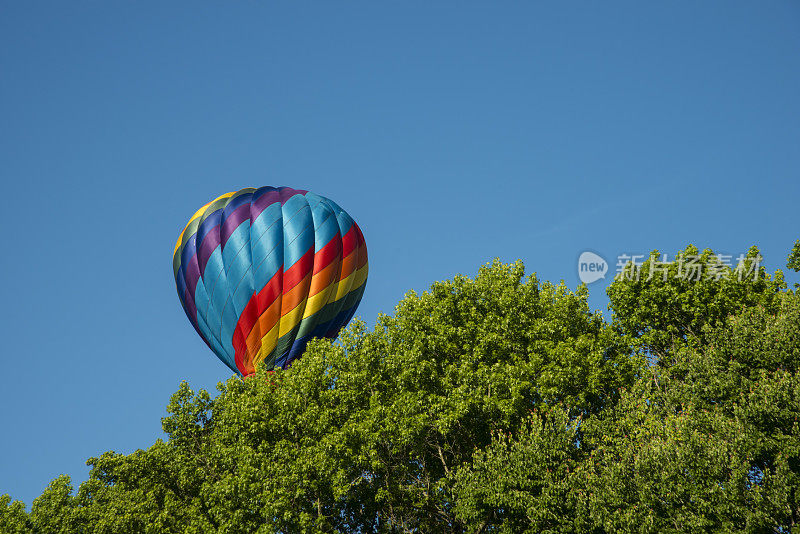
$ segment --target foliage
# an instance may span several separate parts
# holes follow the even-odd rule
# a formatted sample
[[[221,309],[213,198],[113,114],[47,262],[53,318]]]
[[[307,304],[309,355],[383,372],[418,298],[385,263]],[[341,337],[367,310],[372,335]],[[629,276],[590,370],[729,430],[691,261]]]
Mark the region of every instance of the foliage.
[[[468,532],[494,531],[508,533],[558,531],[562,526],[569,525],[575,512],[575,505],[572,484],[572,475],[585,456],[579,444],[581,418],[571,419],[561,406],[550,409],[534,409],[516,434],[497,430],[489,447],[475,452],[472,464],[465,464],[457,473],[454,491],[457,497],[456,513],[465,521]]]
[[[0,496],[0,532],[11,534],[18,534],[28,532],[30,528],[30,524],[25,509],[24,503],[20,501],[12,501],[8,495]]]
[[[110,452],[89,460],[90,476],[74,493],[67,477],[58,477],[26,513],[22,502],[0,501],[0,532],[138,533],[417,532],[433,533],[602,532],[796,532],[800,527],[800,439],[800,295],[786,291],[780,271],[771,277],[759,268],[749,280],[619,279],[608,290],[614,317],[610,324],[588,309],[586,287],[575,290],[526,277],[522,265],[496,262],[482,267],[477,276],[435,283],[428,292],[407,294],[391,316],[380,316],[374,330],[354,321],[336,342],[315,340],[292,368],[220,384],[215,398],[184,383],[173,396],[162,424],[167,438],[127,456]],[[643,354],[658,355],[658,365],[646,365]],[[711,251],[703,252],[701,262],[716,262]]]
[[[794,524],[798,510],[794,494],[797,487],[798,432],[796,420],[800,406],[796,354],[780,353],[787,336],[797,339],[797,313],[784,314],[778,324],[758,333],[755,323],[762,327],[767,315],[763,310],[749,310],[740,317],[731,319],[728,326],[708,334],[714,339],[712,346],[682,349],[675,366],[667,369],[652,367],[614,409],[587,424],[586,442],[593,451],[584,467],[585,482],[605,489],[581,503],[582,511],[593,524],[602,524],[605,530],[659,532],[696,531],[763,532]]]
[[[791,269],[797,272],[800,272],[800,240],[797,240],[794,245],[788,257],[787,262],[787,268]]]
[[[760,263],[760,253],[756,247],[752,247],[742,261],[732,265],[733,258],[720,256],[707,248],[701,254],[695,246],[689,245],[674,256],[675,261],[667,262],[665,257],[656,249],[640,267],[630,262],[625,271],[607,290],[615,326],[619,331],[636,339],[636,345],[664,364],[673,352],[691,337],[704,342],[704,325],[717,326],[730,316],[740,312],[743,308],[761,305],[773,311],[777,305],[779,293],[787,288],[780,270],[771,277]]]
[[[797,240],[794,245],[787,259],[787,268],[792,270],[796,272],[800,272],[800,240]],[[796,283],[794,285],[796,290],[800,289],[800,284]]]

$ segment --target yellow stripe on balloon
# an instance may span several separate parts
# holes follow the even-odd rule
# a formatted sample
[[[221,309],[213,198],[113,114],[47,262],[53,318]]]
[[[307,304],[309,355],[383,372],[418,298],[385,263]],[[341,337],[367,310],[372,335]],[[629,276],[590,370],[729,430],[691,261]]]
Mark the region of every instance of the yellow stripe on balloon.
[[[305,304],[308,299],[304,298],[301,302],[290,311],[281,317],[280,324],[280,333],[279,337],[288,333],[301,321]]]
[[[228,198],[235,194],[237,192],[233,191],[235,192],[224,193],[226,194],[221,195],[215,199],[210,203],[209,204],[213,203],[219,200],[226,198]]]
[[[366,281],[368,274],[368,264],[364,264],[361,268],[357,270],[356,274],[356,278],[352,287],[350,291],[360,288]]]
[[[173,256],[180,246],[185,232],[189,225],[196,219],[203,215],[204,212],[209,205],[221,199],[231,197],[235,192],[230,192],[220,196],[204,205],[194,213],[185,226],[180,235],[176,243]]]
[[[211,202],[209,202],[199,209],[195,213],[190,219],[182,231],[176,243],[175,248],[174,254],[179,248],[186,230],[191,223],[196,219],[202,215],[204,211]]]
[[[318,293],[308,298],[303,318],[305,319],[316,313],[324,307],[328,303],[329,299],[334,293],[337,284],[331,283],[331,284]]]
[[[340,281],[337,287],[336,295],[333,301],[339,300],[361,285],[366,277],[366,265],[363,267],[353,272],[348,276]]]
[[[366,280],[368,269],[366,264],[363,267],[352,273],[346,278],[340,281],[335,298],[331,300],[333,302],[337,301],[354,291],[363,285]],[[352,280],[352,286],[350,284]]]
[[[332,301],[336,301],[340,299],[344,296],[350,291],[350,287],[354,279],[355,271],[349,275],[338,282],[335,295]]]
[[[254,367],[265,359],[276,347],[278,338],[279,324],[276,324],[273,328],[262,337],[260,349],[253,362]]]

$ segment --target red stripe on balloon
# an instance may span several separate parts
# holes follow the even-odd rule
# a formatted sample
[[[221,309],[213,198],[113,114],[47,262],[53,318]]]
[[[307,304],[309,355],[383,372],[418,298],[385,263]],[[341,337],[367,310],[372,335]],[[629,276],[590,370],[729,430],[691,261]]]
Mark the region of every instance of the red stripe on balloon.
[[[255,291],[239,318],[233,336],[232,342],[235,352],[235,362],[240,371],[244,372],[244,367],[241,355],[246,354],[246,336],[242,329],[247,328],[251,329],[258,319],[258,302],[257,295]]]
[[[244,357],[247,351],[246,340],[261,315],[281,294],[282,269],[279,269],[276,273],[258,294],[254,293],[238,320],[233,336],[232,343],[235,350],[235,357],[236,365],[243,374],[245,372]]]
[[[284,275],[283,286],[283,292],[285,293],[289,291],[304,279],[311,271],[313,267],[314,257],[314,251],[312,247],[286,271]]]
[[[341,235],[337,232],[335,236],[321,249],[315,253],[314,260],[314,267],[313,274],[315,275],[324,269],[333,261],[338,257],[341,249]]]
[[[365,240],[359,226],[354,223],[354,227],[357,233],[357,245],[359,249],[359,259],[357,267],[359,269],[367,264],[367,258],[366,245]]]
[[[355,229],[355,224],[353,224],[346,234],[342,238],[342,257],[345,258],[349,256],[358,245],[358,240],[357,235]]]

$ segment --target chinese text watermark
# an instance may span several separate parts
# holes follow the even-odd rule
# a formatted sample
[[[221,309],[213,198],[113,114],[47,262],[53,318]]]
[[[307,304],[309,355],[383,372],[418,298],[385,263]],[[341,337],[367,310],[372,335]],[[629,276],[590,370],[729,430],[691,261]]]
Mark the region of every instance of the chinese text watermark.
[[[630,254],[624,253],[617,256],[615,280],[652,280],[656,278],[666,281],[669,276],[679,279],[690,281],[712,280],[717,281],[735,278],[740,282],[751,278],[754,282],[758,278],[763,257],[759,255],[749,256],[745,254],[738,254],[734,265],[732,255],[718,254],[707,256],[680,253],[670,261],[667,254],[656,255]],[[593,252],[586,251],[581,254],[578,260],[578,274],[581,282],[589,284],[607,276],[608,265],[605,259]]]

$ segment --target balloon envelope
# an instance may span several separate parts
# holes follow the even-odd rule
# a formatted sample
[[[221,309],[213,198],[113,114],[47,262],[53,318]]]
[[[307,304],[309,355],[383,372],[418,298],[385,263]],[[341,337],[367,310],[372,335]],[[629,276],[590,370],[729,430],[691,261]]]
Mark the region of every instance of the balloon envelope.
[[[285,368],[302,353],[311,337],[335,338],[352,317],[361,299],[366,282],[368,269],[366,245],[360,229],[350,216],[331,200],[307,191],[288,188],[261,187],[244,189],[223,195],[199,209],[191,218],[178,239],[173,258],[173,265],[178,294],[186,314],[198,333],[217,356],[233,371],[243,376],[251,375],[257,366]]]

